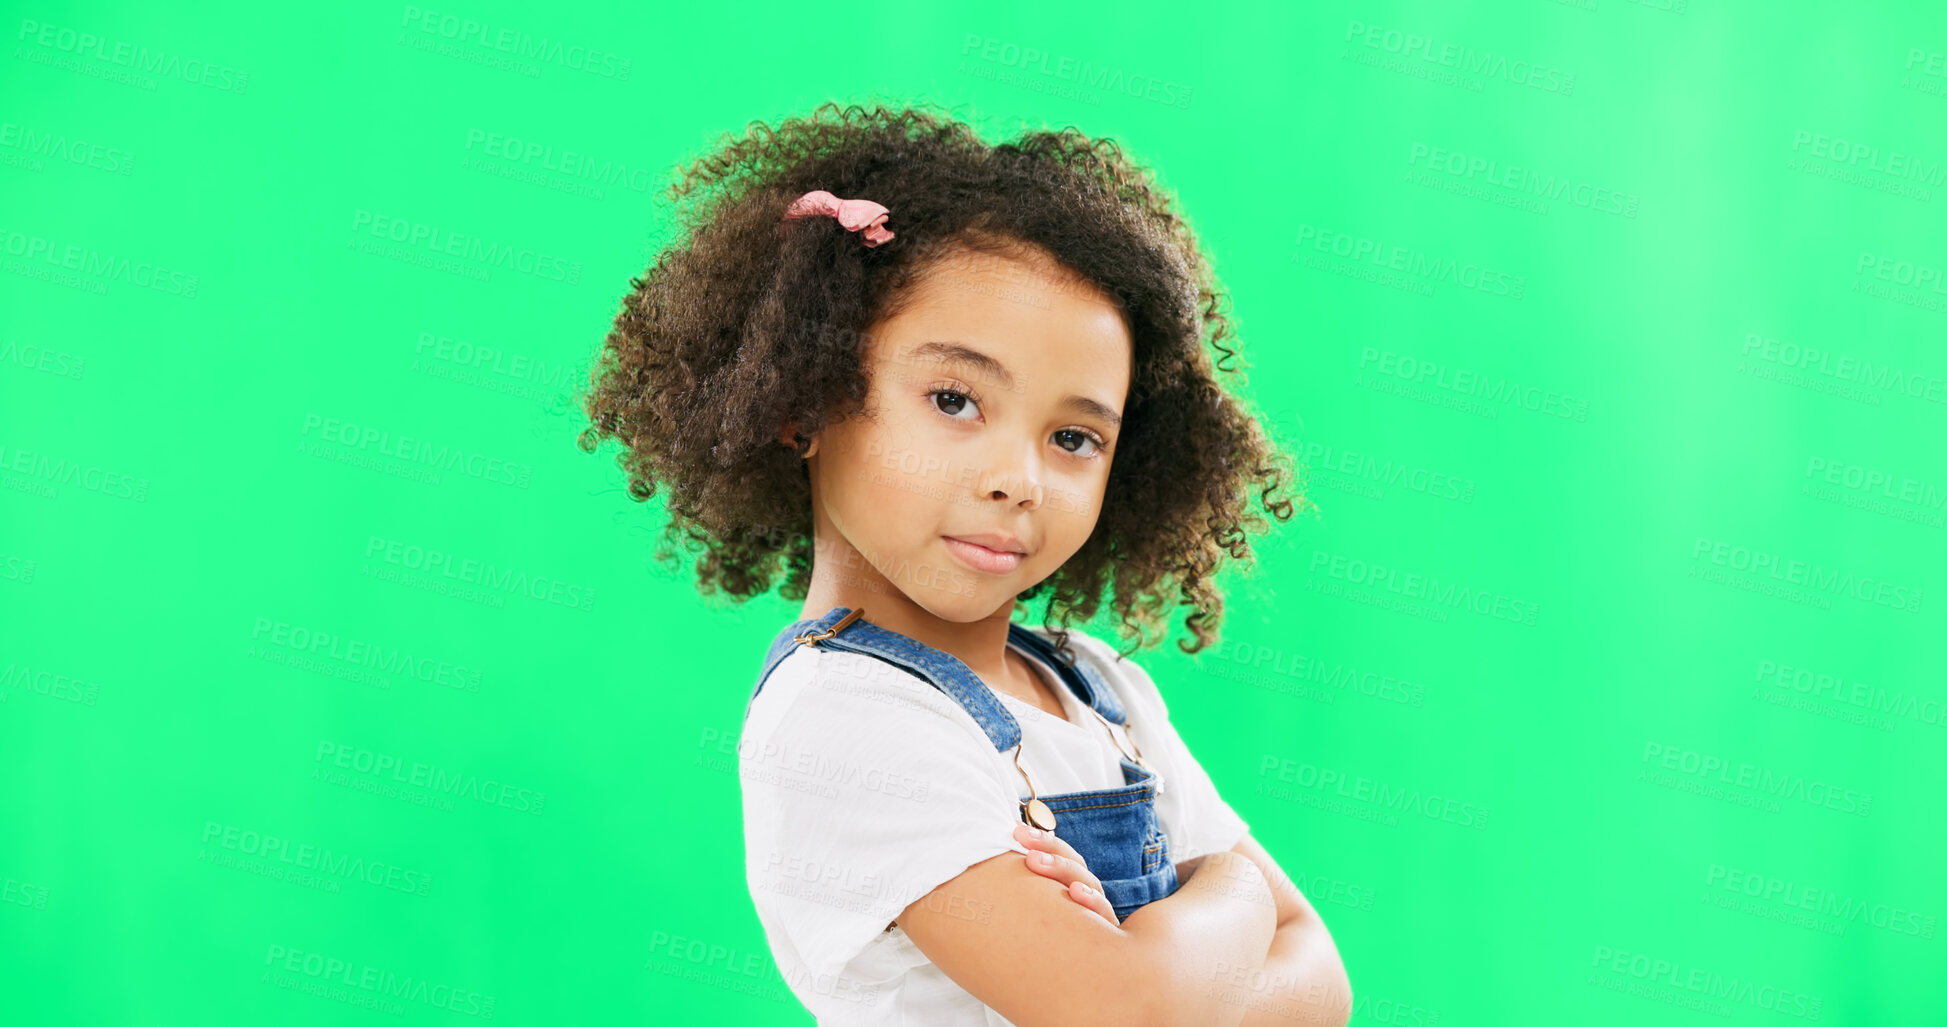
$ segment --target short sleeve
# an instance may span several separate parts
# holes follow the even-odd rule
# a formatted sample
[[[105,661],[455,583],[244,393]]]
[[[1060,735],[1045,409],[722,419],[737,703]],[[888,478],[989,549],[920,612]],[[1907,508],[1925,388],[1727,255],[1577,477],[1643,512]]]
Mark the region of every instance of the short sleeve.
[[[1069,633],[1110,668],[1129,715],[1130,734],[1146,759],[1165,779],[1157,798],[1158,815],[1169,841],[1170,858],[1176,863],[1214,851],[1228,851],[1251,832],[1249,824],[1224,800],[1213,781],[1170,721],[1168,707],[1154,681],[1136,661],[1127,659],[1101,639],[1078,632]]]
[[[1007,851],[1028,852],[1012,837],[1019,806],[996,749],[971,716],[924,679],[874,657],[828,650],[805,650],[781,662],[754,704],[739,745],[739,771],[744,802],[746,878],[767,930],[781,935],[814,975],[837,975],[910,904],[974,864]]]

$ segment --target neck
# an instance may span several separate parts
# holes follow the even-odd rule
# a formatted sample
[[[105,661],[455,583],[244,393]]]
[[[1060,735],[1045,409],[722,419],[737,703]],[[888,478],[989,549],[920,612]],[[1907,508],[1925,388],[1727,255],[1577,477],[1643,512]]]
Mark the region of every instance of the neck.
[[[859,619],[909,637],[957,658],[991,687],[1019,695],[1032,688],[1017,682],[1006,652],[1009,625],[1016,603],[1011,597],[992,612],[967,622],[947,621],[916,602],[833,531],[819,537],[801,619],[816,619],[838,606],[865,610]]]

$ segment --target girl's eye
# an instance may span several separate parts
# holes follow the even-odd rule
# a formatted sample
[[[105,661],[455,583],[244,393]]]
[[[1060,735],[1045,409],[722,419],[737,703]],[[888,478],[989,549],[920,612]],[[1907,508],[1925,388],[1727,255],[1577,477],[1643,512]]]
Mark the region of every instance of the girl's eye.
[[[976,420],[979,400],[970,394],[955,388],[939,388],[929,392],[927,397],[938,411],[951,419],[967,421]],[[1103,440],[1088,430],[1068,427],[1053,433],[1057,445],[1064,451],[1084,459],[1091,459],[1101,454],[1104,444]],[[973,417],[962,417],[961,414],[970,410],[975,412]],[[1084,450],[1084,445],[1094,448]]]
[[[941,389],[928,394],[933,401],[936,408],[953,419],[968,420],[957,416],[960,412],[971,407],[977,410],[975,402],[970,396],[957,390]],[[953,397],[944,403],[939,400],[941,396]]]
[[[1076,449],[1070,449],[1059,441],[1056,445],[1061,445],[1064,450],[1086,458],[1098,455],[1102,447],[1102,442],[1091,434],[1078,429],[1061,429],[1054,434],[1058,440],[1065,436],[1071,436],[1078,440]],[[1093,450],[1082,452],[1079,447],[1083,444],[1094,446]]]

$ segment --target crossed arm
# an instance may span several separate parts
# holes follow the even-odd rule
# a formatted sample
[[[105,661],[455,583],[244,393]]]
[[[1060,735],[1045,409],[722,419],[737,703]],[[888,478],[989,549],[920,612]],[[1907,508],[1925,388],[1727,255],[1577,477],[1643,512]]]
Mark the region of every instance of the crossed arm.
[[[1249,989],[1253,995],[1239,1027],[1306,1024],[1312,1027],[1344,1027],[1352,1013],[1352,993],[1339,953],[1322,919],[1299,889],[1258,842],[1248,834],[1230,850],[1258,865],[1275,900],[1278,917],[1274,936],[1266,955],[1261,975]]]
[[[1315,910],[1262,846],[1248,835],[1232,848],[1179,864],[1179,889],[1169,897],[1148,903],[1119,924],[1072,898],[1065,880],[1029,869],[1024,858],[1010,851],[977,863],[906,908],[895,921],[922,952],[962,987],[1020,1027],[1091,1022],[1178,1027],[1186,1025],[1343,1027],[1351,1013],[1351,992],[1336,946]],[[966,909],[982,910],[980,918],[965,917]]]

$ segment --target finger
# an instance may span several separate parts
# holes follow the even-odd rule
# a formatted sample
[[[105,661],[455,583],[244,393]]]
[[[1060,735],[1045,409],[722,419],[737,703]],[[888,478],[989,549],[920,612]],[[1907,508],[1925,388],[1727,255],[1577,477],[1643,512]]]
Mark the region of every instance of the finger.
[[[1086,866],[1086,859],[1070,844],[1051,831],[1042,831],[1027,824],[1018,824],[1015,832],[1016,836],[1026,847],[1050,852],[1056,855],[1066,857]]]
[[[1063,884],[1072,900],[1103,916],[1112,923],[1119,923],[1112,906],[1103,893],[1101,882],[1082,864],[1064,857],[1037,851],[1026,856],[1027,864],[1033,871]]]
[[[1113,925],[1120,922],[1116,916],[1112,905],[1101,891],[1077,880],[1071,883],[1068,890],[1071,899],[1101,915]]]
[[[1100,880],[1081,862],[1051,853],[1038,851],[1028,854],[1025,858],[1028,866],[1035,872],[1065,885],[1079,881],[1100,892],[1102,887]]]
[[[1085,858],[1070,844],[1053,833],[1037,829],[1024,823],[1017,825],[1016,837],[1034,853],[1045,852],[1057,858],[1053,864],[1041,864],[1035,856],[1026,857],[1036,871],[1055,878],[1065,884],[1072,880],[1083,880],[1099,892],[1101,888],[1100,881],[1089,868]],[[1058,875],[1049,871],[1063,867],[1063,860],[1069,861],[1077,872]]]

